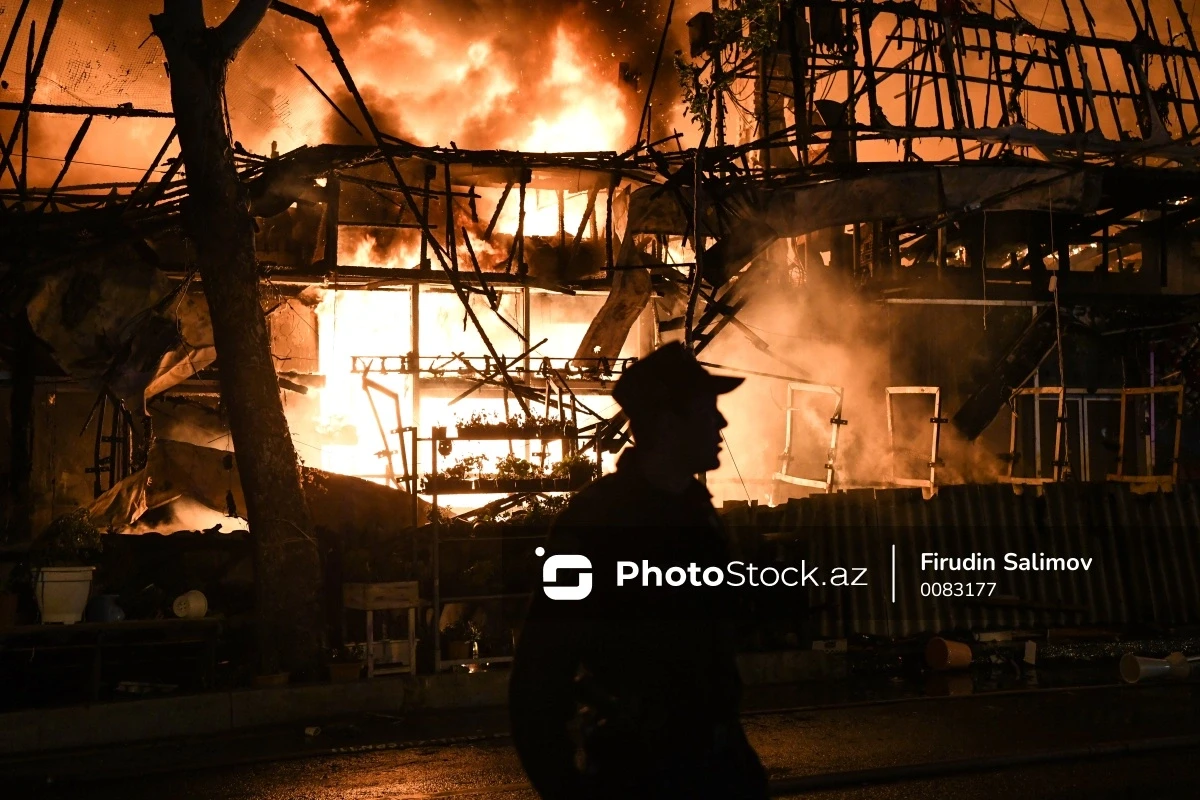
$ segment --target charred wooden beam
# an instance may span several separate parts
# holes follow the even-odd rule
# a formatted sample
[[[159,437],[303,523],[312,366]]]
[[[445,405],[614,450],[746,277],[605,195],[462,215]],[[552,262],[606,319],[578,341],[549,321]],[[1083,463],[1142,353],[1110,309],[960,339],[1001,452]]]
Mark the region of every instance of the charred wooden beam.
[[[27,106],[30,113],[83,116],[146,118],[157,118],[170,119],[174,117],[173,112],[152,109],[136,108],[129,104],[114,106],[71,105],[31,103]],[[19,111],[26,106],[22,103],[11,101],[0,101],[0,110]]]
[[[149,166],[138,182],[133,187],[126,205],[126,211],[135,204],[135,198],[144,187],[158,168],[166,154],[171,144],[175,141],[177,134],[177,129],[173,126],[171,131]]]
[[[30,4],[30,0],[21,0],[16,16],[9,31],[9,34],[3,51],[0,55],[0,76],[2,76],[6,67],[17,37]],[[19,109],[19,104],[12,104],[18,107]]]
[[[11,159],[18,135],[23,128],[30,113],[36,85],[63,5],[63,0],[53,0],[46,21],[46,25],[37,54],[29,69],[23,99],[19,106],[17,120],[0,157],[0,172],[10,169]]]
[[[505,186],[483,235],[483,240],[490,242],[496,225],[505,204],[513,186],[513,182],[509,181]]]
[[[1039,366],[1054,349],[1056,342],[1057,323],[1053,308],[1044,308],[996,362],[990,374],[984,379],[951,419],[951,423],[971,441],[983,433],[1011,396],[1013,389],[1022,387],[1029,381]]]
[[[18,186],[21,197],[25,198],[27,190],[27,174],[29,146],[29,112],[24,108],[18,115],[17,126],[21,132],[21,156]],[[36,35],[36,21],[31,21],[27,49],[25,76],[25,87],[36,87],[36,77],[33,72]],[[32,91],[28,96],[32,97]]]
[[[75,156],[92,123],[93,117],[88,116],[81,125],[66,152],[62,167],[49,188],[43,201],[36,209],[36,214],[44,211],[53,197],[55,192],[72,164]]]
[[[380,192],[401,193],[395,184],[366,178],[344,171],[339,173],[339,179],[343,182],[361,186]],[[446,196],[445,191],[433,191],[425,189],[410,187],[409,191],[416,197],[434,197],[441,198]],[[457,198],[463,198],[473,201],[480,196],[474,191],[470,190],[467,191],[451,191],[451,196]]]
[[[364,139],[366,138],[361,131],[348,116],[326,92],[322,88],[316,81],[301,65],[297,64],[297,68],[302,75],[313,87],[344,122],[357,134]]]

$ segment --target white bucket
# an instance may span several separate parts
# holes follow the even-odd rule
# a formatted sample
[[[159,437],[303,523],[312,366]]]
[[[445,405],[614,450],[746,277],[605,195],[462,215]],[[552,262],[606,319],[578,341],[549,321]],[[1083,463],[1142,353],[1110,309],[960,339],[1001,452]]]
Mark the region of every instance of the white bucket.
[[[43,623],[53,623],[72,624],[81,621],[88,602],[93,575],[95,567],[50,567],[39,570],[35,594]]]
[[[1123,680],[1127,683],[1136,683],[1143,679],[1150,679],[1166,677],[1172,674],[1172,665],[1170,661],[1163,659],[1139,657],[1127,652],[1122,658],[1120,664],[1120,673]]]
[[[176,598],[173,604],[173,610],[177,617],[188,619],[195,619],[202,618],[206,615],[208,608],[206,595],[197,590],[191,590]]]

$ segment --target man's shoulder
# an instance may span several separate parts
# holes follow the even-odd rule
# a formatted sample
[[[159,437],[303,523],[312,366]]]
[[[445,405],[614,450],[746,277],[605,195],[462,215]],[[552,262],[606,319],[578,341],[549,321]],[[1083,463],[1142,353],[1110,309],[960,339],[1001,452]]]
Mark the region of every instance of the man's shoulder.
[[[557,517],[552,528],[551,544],[559,549],[563,547],[574,547],[573,552],[585,552],[610,540],[616,531],[626,526],[629,519],[636,517],[629,508],[629,490],[627,478],[615,473],[601,477],[576,493]]]
[[[599,526],[618,526],[643,523],[653,516],[659,501],[639,477],[619,471],[601,477],[580,491],[572,498],[558,518],[560,525]]]
[[[620,473],[615,472],[600,477],[580,490],[572,497],[563,513],[595,506],[603,506],[628,493],[628,478]]]

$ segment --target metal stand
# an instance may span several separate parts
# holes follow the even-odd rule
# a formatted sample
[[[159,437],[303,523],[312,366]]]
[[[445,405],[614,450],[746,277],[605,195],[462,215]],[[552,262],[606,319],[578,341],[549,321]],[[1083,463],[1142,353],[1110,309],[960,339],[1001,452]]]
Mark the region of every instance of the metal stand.
[[[842,416],[844,389],[839,387],[799,382],[790,382],[787,387],[787,404],[785,428],[785,441],[780,470],[773,475],[773,481],[815,489],[822,489],[827,493],[831,492],[835,479],[835,462],[840,428],[848,423]],[[831,426],[829,444],[824,465],[824,477],[820,479],[802,477],[789,474],[788,470],[794,457],[793,452],[794,439],[793,418],[795,412],[800,409],[794,403],[794,394],[800,392],[836,396],[836,406],[829,421]]]
[[[345,609],[365,611],[366,674],[368,679],[378,675],[402,673],[416,674],[416,611],[421,606],[418,581],[382,583],[346,583],[343,588],[343,604]],[[403,659],[388,659],[382,662],[386,666],[376,666],[374,630],[374,611],[407,610],[407,650]],[[394,640],[388,638],[386,627],[380,641],[385,647],[385,651]],[[406,663],[396,666],[398,661]]]
[[[892,483],[898,486],[932,489],[936,486],[936,475],[940,442],[940,427],[949,420],[941,417],[941,408],[940,387],[922,386],[894,386],[885,388],[887,419],[892,466]],[[895,460],[896,450],[893,402],[893,396],[898,394],[915,395],[933,395],[933,415],[928,419],[932,426],[931,449],[928,463],[929,479],[917,478],[897,477]]]

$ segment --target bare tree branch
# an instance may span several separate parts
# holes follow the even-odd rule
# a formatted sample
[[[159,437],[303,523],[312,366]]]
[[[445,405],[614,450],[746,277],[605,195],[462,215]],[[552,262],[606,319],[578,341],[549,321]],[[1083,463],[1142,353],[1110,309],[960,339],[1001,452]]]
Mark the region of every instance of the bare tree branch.
[[[190,31],[202,31],[205,27],[202,0],[164,0],[164,10],[162,14],[150,15],[150,19],[154,33],[162,40],[165,36],[178,35],[183,36]]]
[[[240,48],[262,21],[271,4],[271,0],[240,0],[222,23],[213,29],[213,37],[217,46],[224,54],[227,61],[233,59]]]

